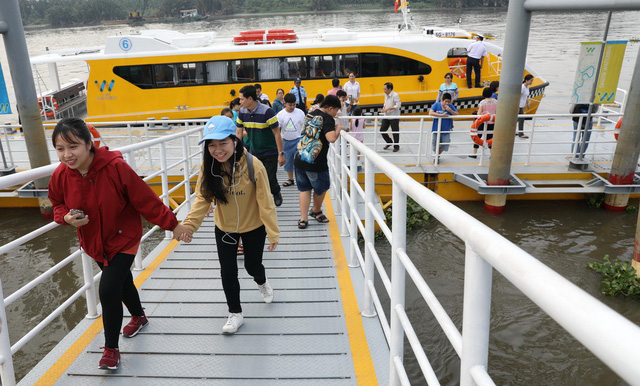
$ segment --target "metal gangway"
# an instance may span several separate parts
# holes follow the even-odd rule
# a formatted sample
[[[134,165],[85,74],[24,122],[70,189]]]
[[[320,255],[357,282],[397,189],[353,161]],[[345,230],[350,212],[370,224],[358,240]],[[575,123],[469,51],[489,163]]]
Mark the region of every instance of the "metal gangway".
[[[111,374],[97,369],[101,334],[95,297],[96,276],[88,258],[78,251],[5,299],[0,293],[0,372],[4,386],[14,384],[12,357],[41,329],[79,297],[86,296],[88,317],[22,380],[21,384],[132,384],[258,384],[312,384],[411,385],[405,368],[404,343],[406,338],[428,385],[440,384],[422,343],[406,313],[405,290],[412,281],[438,322],[461,362],[460,385],[493,385],[488,364],[492,271],[500,273],[622,378],[633,385],[640,379],[640,370],[634,363],[640,329],[509,241],[426,188],[369,147],[343,132],[338,143],[331,146],[330,163],[332,178],[331,200],[325,200],[325,210],[331,221],[329,225],[313,224],[303,232],[296,227],[298,216],[295,190],[285,191],[285,203],[278,211],[282,237],[278,250],[265,254],[266,271],[275,288],[275,302],[265,305],[247,276],[241,279],[247,322],[236,335],[224,337],[219,333],[227,313],[218,279],[211,221],[198,232],[190,245],[180,245],[166,237],[146,259],[136,258],[136,284],[140,286],[143,304],[150,318],[150,326],[131,340],[121,340],[122,368]],[[409,196],[461,239],[466,249],[465,260],[463,318],[461,325],[454,324],[406,252],[406,204]],[[71,298],[66,300],[35,329],[12,345],[8,338],[5,308],[70,261],[83,257],[84,283]],[[170,193],[182,188],[186,197],[191,197],[189,180],[195,176],[199,154],[196,145],[202,127],[121,148],[129,163],[152,146],[160,147],[160,165],[145,178],[162,176],[162,198],[168,206]],[[375,173],[382,173],[393,181],[393,225],[389,227],[376,204]],[[50,174],[55,165],[0,178],[0,189]],[[0,247],[1,254],[57,226],[53,223]],[[376,247],[374,233],[377,225],[391,245],[391,252]],[[184,180],[170,190],[167,177],[174,168],[182,169]],[[358,183],[358,151],[364,160],[364,184]],[[184,150],[175,162],[167,160],[170,146]],[[173,210],[182,218],[189,205],[188,200]],[[390,271],[384,267],[390,259]]]

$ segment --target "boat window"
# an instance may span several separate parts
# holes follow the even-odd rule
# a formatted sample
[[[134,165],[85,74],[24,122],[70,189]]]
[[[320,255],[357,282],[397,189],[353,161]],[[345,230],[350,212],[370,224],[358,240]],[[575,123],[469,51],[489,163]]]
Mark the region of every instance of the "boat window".
[[[231,73],[230,78],[232,82],[246,82],[255,81],[255,76],[254,59],[244,59],[242,60],[235,60],[231,61]]]
[[[230,66],[228,61],[218,61],[214,62],[206,62],[206,78],[208,83],[227,83],[229,80],[229,71]]]
[[[467,49],[463,47],[457,47],[450,49],[447,56],[451,58],[454,57],[467,57]]]
[[[293,79],[297,77],[303,78],[307,78],[307,62],[306,57],[286,57],[282,59],[281,66],[281,71],[284,79]]]
[[[183,63],[176,66],[179,66],[179,81],[178,85],[195,85],[204,84],[203,63]]]
[[[361,55],[362,63],[362,72],[361,76],[366,77],[382,77],[408,75],[428,75],[431,71],[431,67],[427,64],[405,57],[394,55],[378,53],[364,53]]]
[[[264,59],[257,59],[258,67],[258,79],[262,81],[267,80],[279,80],[282,78],[281,73],[285,72],[282,71],[285,67],[282,66],[283,63],[286,63],[284,59],[276,58],[268,58]]]
[[[310,78],[328,78],[330,74],[334,72],[334,61],[333,56],[329,55],[323,56],[313,56],[309,57],[310,67]]]
[[[134,66],[120,66],[114,67],[113,72],[118,76],[133,84],[138,87],[142,89],[148,89],[153,88],[153,85],[150,65],[138,65]]]
[[[350,72],[354,72],[358,76],[359,62],[359,54],[348,54],[346,55],[336,55],[335,58],[335,70],[331,76],[332,78],[337,77],[348,77]]]
[[[178,69],[179,64],[159,64],[154,66],[155,82],[157,87],[173,87],[179,84]]]

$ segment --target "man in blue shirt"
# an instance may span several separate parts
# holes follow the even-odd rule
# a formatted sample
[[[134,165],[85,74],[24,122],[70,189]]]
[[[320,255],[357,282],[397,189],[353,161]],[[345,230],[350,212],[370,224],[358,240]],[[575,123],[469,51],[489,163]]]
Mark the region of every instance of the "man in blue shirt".
[[[303,86],[301,86],[301,79],[297,77],[294,81],[294,86],[289,93],[293,94],[296,98],[296,107],[303,111],[306,115],[307,111],[307,95],[305,90]]]
[[[436,145],[438,141],[438,133],[440,138],[439,143],[438,155],[444,151],[448,151],[450,140],[450,132],[453,127],[453,120],[447,117],[454,115],[458,115],[458,111],[451,102],[452,98],[450,93],[443,93],[441,102],[434,103],[429,111],[429,115],[435,117],[442,119],[434,119],[432,129],[433,134],[432,137],[432,148],[435,153],[436,149]]]

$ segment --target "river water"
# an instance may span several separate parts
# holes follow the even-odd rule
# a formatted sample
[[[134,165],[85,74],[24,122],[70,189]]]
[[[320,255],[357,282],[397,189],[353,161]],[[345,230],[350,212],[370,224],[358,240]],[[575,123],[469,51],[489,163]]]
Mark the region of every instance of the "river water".
[[[635,323],[640,325],[640,303],[632,300],[602,297],[598,291],[598,276],[585,267],[588,262],[600,260],[606,254],[629,261],[632,253],[636,214],[609,213],[587,207],[584,201],[560,202],[541,201],[533,202],[514,201],[509,203],[506,213],[496,216],[485,213],[480,203],[457,203],[461,207]],[[489,371],[498,385],[625,385],[622,381],[502,277],[494,273]],[[606,18],[604,13],[572,13],[568,14],[537,14],[533,16],[528,51],[528,63],[551,83],[541,104],[540,113],[567,113],[580,42],[601,40]],[[461,327],[464,244],[433,219],[425,228],[411,232],[407,251],[457,325]],[[149,24],[138,28],[167,28],[187,32],[216,30],[221,35],[229,35],[241,30],[293,26],[299,31],[312,31],[318,28],[346,26],[359,29],[387,29],[401,22],[399,13],[350,13],[229,18],[205,22],[174,24]],[[75,233],[66,227],[57,229],[7,255],[0,256],[0,276],[5,297],[68,255],[76,247]],[[82,271],[79,263],[57,273],[51,280],[8,308],[12,344],[82,284]],[[407,310],[416,327],[442,385],[456,385],[459,381],[459,361],[414,288],[410,288],[407,295]],[[27,32],[27,42],[31,55],[43,54],[45,47],[54,49],[103,45],[107,36],[130,32],[129,26],[95,26],[31,31]],[[453,26],[460,16],[463,21],[461,28],[495,36],[497,45],[503,45],[506,20],[506,10],[450,10],[412,13],[417,25]],[[22,376],[64,336],[86,313],[82,298],[14,357],[17,375]],[[640,33],[640,11],[613,14],[609,36],[610,40],[633,40],[627,47],[619,86],[628,89],[639,47]],[[45,224],[36,209],[1,209],[0,214],[0,245]],[[65,64],[59,68],[62,79],[76,78],[87,80],[83,65]],[[408,371],[414,385],[425,384],[416,362],[408,360]],[[8,87],[12,88],[5,54],[0,57]]]

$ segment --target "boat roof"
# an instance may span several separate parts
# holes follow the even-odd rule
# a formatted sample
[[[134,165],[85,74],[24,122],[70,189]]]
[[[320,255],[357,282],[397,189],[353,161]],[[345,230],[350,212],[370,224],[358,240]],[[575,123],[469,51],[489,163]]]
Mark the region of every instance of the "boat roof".
[[[417,41],[430,41],[426,56],[435,60],[442,60],[452,47],[465,47],[473,41],[469,40],[475,34],[459,29],[445,29],[437,27],[424,27],[418,31],[350,31],[344,28],[333,28],[321,29],[314,33],[297,34],[297,42],[288,43],[234,45],[231,36],[218,37],[215,32],[193,33],[185,34],[170,30],[144,30],[136,33],[107,37],[106,46],[52,51],[31,58],[32,64],[59,62],[114,59],[137,57],[163,56],[246,51],[270,51],[286,49],[323,48],[344,47],[369,45],[376,46],[404,46]],[[488,49],[495,47],[500,52],[500,47],[487,43]],[[410,50],[416,52],[415,46]]]

